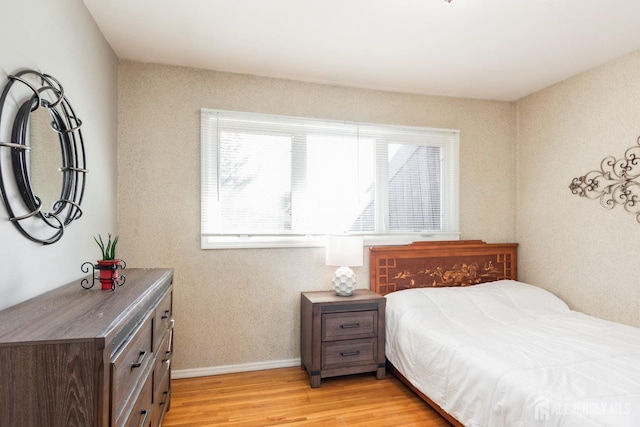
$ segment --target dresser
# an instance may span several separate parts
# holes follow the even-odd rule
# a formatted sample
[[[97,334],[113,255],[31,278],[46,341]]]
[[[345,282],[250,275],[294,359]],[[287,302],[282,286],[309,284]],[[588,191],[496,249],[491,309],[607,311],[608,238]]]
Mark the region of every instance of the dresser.
[[[173,269],[127,269],[122,271],[127,281],[113,291],[101,290],[99,281],[92,289],[84,290],[78,280],[14,306],[0,312],[0,426],[48,427],[159,426],[170,402],[171,386],[171,362],[173,331]]]
[[[333,291],[303,292],[301,296],[301,317],[300,322],[301,332],[300,343],[302,368],[308,370],[311,388],[320,387],[322,378],[366,372],[375,372],[378,379],[384,378],[386,373],[385,347],[385,298],[368,290],[357,289],[351,297],[337,296]]]

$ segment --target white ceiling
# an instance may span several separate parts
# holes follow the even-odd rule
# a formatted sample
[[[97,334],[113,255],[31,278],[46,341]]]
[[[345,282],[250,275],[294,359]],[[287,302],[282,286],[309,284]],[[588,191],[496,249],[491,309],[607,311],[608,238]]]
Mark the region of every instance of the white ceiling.
[[[453,0],[450,4],[443,0],[83,0],[118,57],[124,59],[357,87],[426,94],[501,100],[514,100],[640,48],[640,0]]]

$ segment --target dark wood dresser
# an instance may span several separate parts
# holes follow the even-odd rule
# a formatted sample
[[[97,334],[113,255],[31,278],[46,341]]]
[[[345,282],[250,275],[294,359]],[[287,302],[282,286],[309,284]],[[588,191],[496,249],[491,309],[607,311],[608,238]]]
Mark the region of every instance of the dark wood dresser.
[[[331,291],[303,292],[301,296],[301,365],[310,374],[310,384],[312,388],[320,387],[322,378],[374,371],[378,379],[384,378],[386,374],[385,345],[385,298],[368,290],[357,289],[352,296],[342,297]]]
[[[112,291],[100,290],[100,282],[88,291],[82,288],[79,280],[41,295],[0,312],[0,426],[100,427],[107,426],[159,426],[169,405],[171,388],[171,360],[173,329],[172,307],[173,289],[173,269],[126,269],[121,272],[126,278],[125,284]]]

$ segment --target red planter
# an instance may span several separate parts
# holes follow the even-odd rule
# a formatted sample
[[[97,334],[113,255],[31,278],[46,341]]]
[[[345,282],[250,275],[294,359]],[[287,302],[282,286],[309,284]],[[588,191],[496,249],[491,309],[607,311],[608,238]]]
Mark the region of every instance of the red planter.
[[[103,290],[112,290],[117,283],[119,278],[118,268],[121,260],[99,260],[97,261],[99,272],[99,279]]]

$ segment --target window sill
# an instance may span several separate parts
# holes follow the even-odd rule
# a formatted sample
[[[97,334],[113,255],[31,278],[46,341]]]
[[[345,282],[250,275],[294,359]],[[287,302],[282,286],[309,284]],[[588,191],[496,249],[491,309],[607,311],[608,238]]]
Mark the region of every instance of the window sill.
[[[307,236],[201,236],[201,249],[257,249],[282,248],[325,247],[326,243],[326,236],[322,235],[310,235]],[[435,232],[429,233],[363,235],[363,246],[395,245],[404,245],[419,241],[434,241],[459,240],[460,236],[460,232]]]

